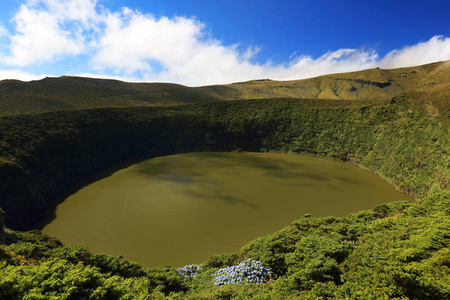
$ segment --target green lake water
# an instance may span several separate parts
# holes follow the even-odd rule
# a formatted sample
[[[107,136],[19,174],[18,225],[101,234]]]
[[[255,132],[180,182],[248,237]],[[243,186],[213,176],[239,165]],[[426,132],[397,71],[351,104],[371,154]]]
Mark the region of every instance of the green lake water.
[[[116,172],[79,190],[57,206],[55,219],[44,227],[42,231],[63,241],[66,245],[85,244],[91,252],[119,255],[148,267],[167,265],[178,267],[193,263],[201,263],[207,260],[211,255],[237,251],[244,245],[257,237],[273,233],[309,212],[314,216],[344,216],[350,213],[372,208],[381,203],[402,200],[415,201],[412,197],[400,193],[382,179],[351,164],[297,155],[258,153],[187,153],[150,159]]]

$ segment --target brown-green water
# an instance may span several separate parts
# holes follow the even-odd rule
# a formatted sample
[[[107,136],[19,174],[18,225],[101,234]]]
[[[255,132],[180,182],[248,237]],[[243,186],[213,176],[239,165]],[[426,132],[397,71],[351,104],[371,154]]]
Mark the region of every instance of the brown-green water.
[[[379,177],[350,164],[296,155],[253,153],[189,153],[151,159],[121,170],[78,191],[57,207],[55,219],[44,227],[43,232],[58,238],[68,245],[85,243],[91,251],[124,256],[145,266],[169,265],[177,267],[192,263],[205,262],[211,255],[236,251],[252,239],[275,232],[307,213],[317,216],[344,216],[350,213],[371,208],[380,203],[401,200],[414,200],[410,197],[400,193]]]

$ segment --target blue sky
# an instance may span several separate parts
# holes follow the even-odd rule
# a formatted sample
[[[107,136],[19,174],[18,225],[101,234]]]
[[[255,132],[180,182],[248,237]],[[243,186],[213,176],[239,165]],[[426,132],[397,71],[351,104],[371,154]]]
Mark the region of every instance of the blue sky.
[[[0,5],[0,79],[12,79],[31,80],[49,76],[69,75],[119,79],[128,81],[173,82],[192,86],[227,83],[262,78],[282,80],[300,79],[331,73],[353,71],[374,67],[389,68],[418,65],[443,60],[450,60],[450,1],[419,1],[381,0],[377,1],[321,0],[141,0],[1,0]]]

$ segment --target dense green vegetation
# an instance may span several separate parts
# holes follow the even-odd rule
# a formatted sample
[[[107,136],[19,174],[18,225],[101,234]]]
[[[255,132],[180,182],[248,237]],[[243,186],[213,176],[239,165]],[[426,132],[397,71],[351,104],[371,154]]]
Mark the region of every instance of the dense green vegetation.
[[[207,103],[172,107],[112,108],[2,117],[0,121],[0,205],[6,212],[6,225],[11,228],[24,228],[33,224],[56,195],[84,178],[115,164],[131,159],[191,151],[274,151],[299,153],[353,162],[380,175],[399,189],[415,196],[419,203],[391,203],[342,218],[313,218],[305,216],[275,234],[252,241],[236,253],[219,255],[210,258],[194,278],[184,280],[170,267],[146,269],[120,258],[91,253],[83,246],[66,247],[56,240],[35,232],[22,233],[7,230],[0,248],[0,298],[42,299],[56,297],[71,299],[150,298],[234,299],[251,298],[271,299],[302,298],[358,298],[369,299],[390,298],[441,299],[450,298],[450,217],[450,155],[449,122],[445,112],[430,108],[430,104],[405,95],[387,101],[326,101],[282,99]],[[270,281],[261,285],[234,285],[214,286],[211,275],[221,267],[236,265],[248,259],[259,260],[276,274]]]

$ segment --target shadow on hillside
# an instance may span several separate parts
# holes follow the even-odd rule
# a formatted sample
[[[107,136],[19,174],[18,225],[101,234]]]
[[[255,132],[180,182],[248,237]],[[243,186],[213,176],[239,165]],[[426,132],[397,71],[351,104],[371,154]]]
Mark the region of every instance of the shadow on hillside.
[[[36,230],[34,229],[42,230],[46,226],[51,223],[56,219],[56,214],[57,206],[63,202],[68,198],[80,190],[92,184],[93,183],[111,176],[113,174],[118,171],[129,167],[140,162],[156,157],[154,156],[148,156],[146,157],[141,157],[128,160],[118,163],[112,165],[85,178],[71,185],[66,187],[54,197],[50,200],[45,211],[39,221],[32,224],[25,228],[20,229],[23,230]]]

